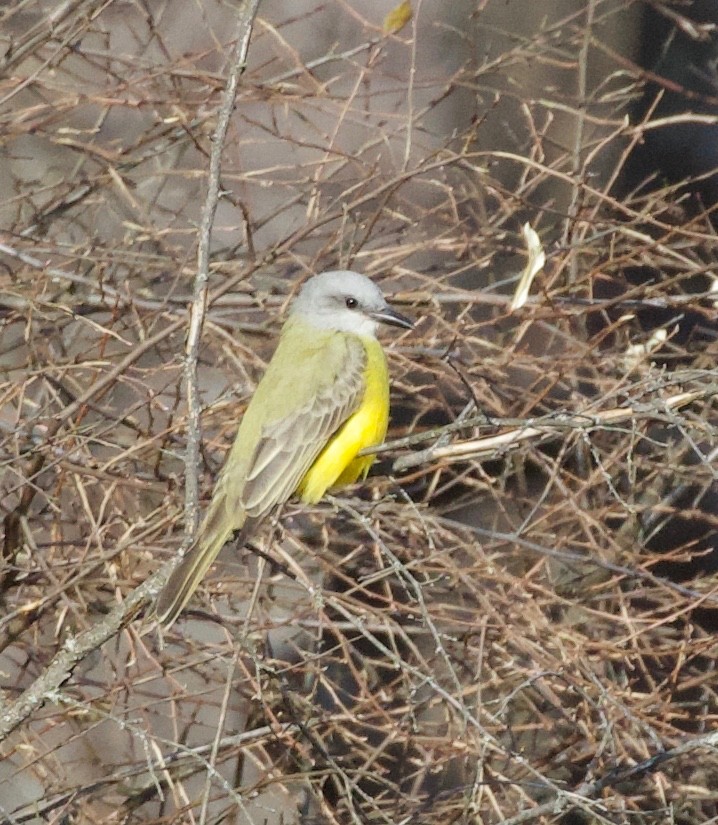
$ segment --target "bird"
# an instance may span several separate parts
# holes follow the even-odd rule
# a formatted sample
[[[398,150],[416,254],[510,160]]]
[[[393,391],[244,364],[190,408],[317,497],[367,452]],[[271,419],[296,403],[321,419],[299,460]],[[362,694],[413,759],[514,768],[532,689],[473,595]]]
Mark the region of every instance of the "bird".
[[[235,536],[239,547],[246,543],[266,517],[294,494],[305,504],[316,504],[328,491],[365,479],[375,457],[358,453],[382,443],[387,432],[389,413],[389,375],[386,356],[376,334],[381,323],[411,330],[413,322],[388,304],[380,288],[369,277],[351,270],[333,270],[314,275],[304,283],[293,302],[274,354],[248,405],[215,486],[211,500],[195,538],[161,590],[155,606],[156,619],[168,629],[178,617],[224,545]]]

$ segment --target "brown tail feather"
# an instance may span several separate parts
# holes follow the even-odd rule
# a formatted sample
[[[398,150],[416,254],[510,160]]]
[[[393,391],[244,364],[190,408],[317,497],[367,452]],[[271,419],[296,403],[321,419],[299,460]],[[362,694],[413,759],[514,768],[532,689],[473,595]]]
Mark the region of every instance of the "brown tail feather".
[[[236,530],[231,524],[222,529],[213,531],[204,529],[187,551],[179,564],[172,573],[163,589],[159,594],[155,608],[155,614],[159,622],[169,629],[186,605],[204,576],[224,545]],[[249,519],[238,532],[237,539],[240,546],[244,543],[254,526]]]

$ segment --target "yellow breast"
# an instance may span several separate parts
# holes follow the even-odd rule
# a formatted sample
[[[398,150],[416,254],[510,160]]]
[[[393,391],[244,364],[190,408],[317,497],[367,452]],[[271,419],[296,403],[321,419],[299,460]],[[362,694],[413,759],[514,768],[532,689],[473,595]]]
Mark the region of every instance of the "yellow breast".
[[[352,483],[366,476],[374,460],[374,456],[357,457],[357,453],[363,449],[381,444],[387,432],[389,409],[389,382],[386,358],[379,342],[373,338],[365,338],[364,343],[367,359],[364,375],[365,391],[360,405],[329,440],[298,486],[297,493],[305,503],[317,503],[328,489]]]

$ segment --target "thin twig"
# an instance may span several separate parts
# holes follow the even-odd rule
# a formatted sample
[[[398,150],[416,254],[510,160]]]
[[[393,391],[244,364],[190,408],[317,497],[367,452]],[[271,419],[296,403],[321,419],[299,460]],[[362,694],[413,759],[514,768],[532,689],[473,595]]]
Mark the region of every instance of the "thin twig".
[[[201,432],[200,425],[201,404],[197,373],[197,364],[200,348],[202,327],[207,306],[212,228],[220,194],[221,159],[236,98],[239,80],[246,67],[246,59],[254,21],[260,0],[247,0],[239,13],[236,42],[229,61],[229,73],[218,112],[216,126],[212,139],[207,192],[200,225],[197,261],[198,267],[194,282],[193,297],[185,353],[185,380],[188,406],[187,425],[187,442],[185,456],[185,505],[186,511],[185,528],[188,541],[194,535],[199,518],[199,477]]]
[[[714,397],[718,392],[718,388],[712,385],[708,388],[676,394],[667,398],[648,403],[599,411],[582,416],[573,414],[567,419],[561,419],[539,426],[528,425],[519,427],[508,432],[444,446],[436,446],[395,459],[393,466],[393,472],[402,472],[408,469],[441,460],[460,461],[471,459],[494,457],[529,441],[542,442],[550,438],[554,438],[566,427],[577,430],[593,430],[608,427],[612,428],[621,423],[634,420],[664,419],[666,411],[679,409],[697,400]],[[467,422],[461,422],[463,428]]]

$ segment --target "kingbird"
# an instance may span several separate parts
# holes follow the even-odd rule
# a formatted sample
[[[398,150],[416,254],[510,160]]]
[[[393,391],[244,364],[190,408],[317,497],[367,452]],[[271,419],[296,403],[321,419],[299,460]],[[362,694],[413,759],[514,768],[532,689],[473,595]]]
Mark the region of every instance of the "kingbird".
[[[375,456],[358,456],[361,450],[381,444],[387,432],[389,408],[389,380],[386,356],[375,334],[380,323],[411,329],[413,322],[389,306],[378,286],[367,277],[352,271],[329,271],[314,276],[305,283],[293,303],[274,354],[248,406],[214,488],[211,502],[195,539],[159,595],[155,611],[159,621],[168,626],[176,620],[225,543],[236,533],[239,547],[246,542],[262,520],[295,492],[302,502],[317,503],[328,490],[365,479]]]

